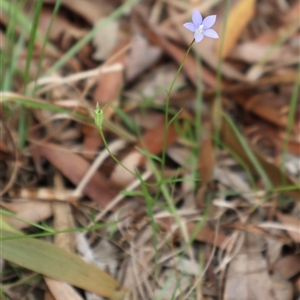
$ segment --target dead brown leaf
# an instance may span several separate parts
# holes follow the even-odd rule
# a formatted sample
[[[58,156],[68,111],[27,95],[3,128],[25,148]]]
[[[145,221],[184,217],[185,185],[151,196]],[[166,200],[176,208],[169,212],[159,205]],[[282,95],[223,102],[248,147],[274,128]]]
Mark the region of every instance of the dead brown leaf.
[[[71,229],[75,227],[72,213],[72,209],[70,203],[66,202],[53,202],[52,204],[54,220],[54,226],[55,230],[60,231]],[[78,293],[75,288],[65,282],[61,282],[51,278],[44,277],[45,282],[51,292],[54,296],[56,300],[72,299],[81,300],[83,299]],[[54,236],[54,243],[61,248],[72,253],[76,252],[75,251],[75,237],[74,232],[64,232]],[[57,172],[54,178],[54,184],[58,194],[62,194],[60,196],[62,199],[64,196],[64,189],[62,176]]]
[[[45,277],[44,278],[44,279],[55,300],[83,300],[83,299],[77,291],[73,287],[66,283],[55,280],[51,278]]]
[[[51,217],[53,213],[51,205],[51,202],[46,201],[42,201],[27,199],[29,200],[19,199],[15,199],[8,203],[2,204],[3,207],[12,212],[19,218],[26,220],[28,222],[38,223],[43,221]],[[6,221],[13,226],[19,229],[27,228],[27,227],[31,226],[30,224],[17,220],[13,218],[9,218],[5,216],[0,216]]]
[[[201,186],[197,194],[196,200],[198,207],[204,207],[205,205],[205,194],[207,190],[207,186],[211,180],[212,178],[213,172],[215,165],[215,159],[214,150],[211,138],[207,137],[202,143],[201,148],[200,155],[199,153],[200,159],[200,163],[201,165],[200,170]]]
[[[222,35],[218,41],[218,48],[221,49],[221,58],[226,58],[231,52],[235,46],[243,31],[253,17],[255,13],[255,8],[256,0],[244,0],[242,1],[234,1],[235,5],[231,9],[227,18],[226,30],[223,38]],[[221,47],[221,42],[224,38],[223,47]]]
[[[42,146],[40,146],[41,154],[55,167],[60,171],[75,185],[77,185],[87,171],[89,167],[89,163],[80,156],[74,153],[72,153],[56,146],[55,144],[47,143]],[[116,195],[117,191],[104,176],[99,173],[95,173],[88,184],[84,190],[84,193],[88,196],[94,201],[100,204],[105,207],[110,200]]]
[[[207,226],[203,226],[197,233],[196,231],[195,240],[215,246],[216,246],[222,249],[226,249],[226,242],[228,238],[225,234],[218,232],[216,237],[216,232],[209,227]],[[196,229],[196,223],[187,223],[186,225],[190,236],[191,235],[193,234],[195,229]]]
[[[223,227],[221,228],[228,229],[233,229],[242,231],[263,237],[277,240],[283,244],[288,244],[290,243],[290,239],[288,238],[283,234],[271,234],[263,229],[254,224],[246,224],[238,223],[234,222],[234,223],[221,226]]]
[[[289,235],[296,243],[300,243],[300,219],[297,217],[292,216],[290,215],[286,215],[279,212],[277,212],[276,215],[277,219],[284,225],[288,227],[287,228],[286,230]],[[299,198],[300,194],[298,192],[298,196]],[[300,201],[300,199],[298,198],[297,201]]]
[[[112,103],[115,105],[118,105],[120,93],[124,84],[124,78],[123,69],[112,73],[100,74],[98,80],[97,86],[95,90],[93,98],[94,104],[99,103],[100,107],[103,107],[105,104]],[[125,66],[125,62],[128,54],[128,50],[129,40],[127,39],[123,41],[123,42],[116,46],[108,58],[109,61],[113,59],[114,63],[119,63]],[[107,116],[107,110],[109,107],[106,110],[106,117],[110,117],[113,111],[111,107],[111,111]],[[114,60],[113,57],[117,57]]]
[[[268,92],[264,93],[261,93],[251,97],[251,96],[245,101],[244,97],[240,96],[241,97],[235,97],[235,100],[244,107],[246,111],[250,111],[269,122],[281,127],[286,128],[288,120],[288,113],[289,109],[290,101],[287,100],[287,95],[277,95],[272,92]],[[296,119],[293,125],[294,130],[300,130]]]
[[[265,88],[269,86],[282,86],[292,84],[297,80],[298,76],[297,72],[290,70],[292,71],[285,72],[281,75],[274,75],[263,77],[256,81],[252,82],[241,83],[233,84],[228,84],[222,88],[222,95],[232,95],[237,94],[243,92],[256,91],[258,92],[260,88]],[[204,96],[208,97],[212,97],[216,95],[216,88],[210,88],[204,91]],[[235,97],[232,99],[235,100]]]
[[[53,202],[52,205],[54,221],[54,228],[58,231],[62,231],[70,229],[75,228],[75,224],[73,216],[71,204],[66,201],[64,202]],[[65,232],[54,236],[54,240],[55,244],[60,247],[67,251],[74,253],[75,251],[75,237],[74,232]],[[54,177],[54,187],[59,195],[59,199],[64,197],[64,188],[63,179],[60,173],[56,173]]]
[[[68,20],[65,16],[58,14],[55,19],[55,20],[52,24],[51,29],[49,33],[49,36],[50,40],[56,40],[61,39],[64,34],[68,35],[64,38],[70,39],[72,36],[78,38],[78,39],[83,36],[86,32],[86,30],[81,29],[75,26],[71,23]],[[38,28],[42,32],[46,35],[47,32],[50,24],[53,12],[52,10],[44,8],[41,13],[41,18],[40,16]],[[67,43],[66,40],[65,40],[64,44],[66,47]]]
[[[135,34],[132,38],[133,40],[131,49],[126,61],[125,68],[126,81],[131,81],[137,77],[140,74],[149,68],[158,61],[158,60],[162,55],[161,49],[157,46],[149,44],[147,40],[144,35],[139,34]]]
[[[101,60],[99,61],[106,59],[107,57],[115,47],[117,45],[119,38],[119,23],[116,21],[112,21],[99,32],[95,36],[93,40],[93,44],[95,48],[95,53],[94,51],[93,58],[96,60]],[[95,28],[98,24],[99,23],[104,21],[100,19],[95,25]]]
[[[211,138],[206,138],[202,143],[201,147],[200,156],[200,160],[201,166],[200,170],[201,178],[203,184],[206,184],[211,180],[213,171],[215,164],[214,148],[212,142]]]
[[[230,263],[228,268],[228,272],[226,278],[226,282],[224,294],[224,300],[256,299],[274,300],[272,295],[274,294],[272,282],[269,276],[266,261],[261,253],[238,253]]]
[[[94,24],[101,18],[105,16],[106,16],[112,12],[114,8],[113,3],[113,1],[97,0],[98,1],[88,0],[75,0],[77,1],[69,0],[63,0],[63,5],[67,7],[73,11],[74,13],[79,15],[83,17],[92,24]],[[52,0],[46,0],[48,1],[55,2]]]
[[[296,254],[292,255],[282,256],[272,267],[273,272],[278,273],[279,273],[286,279],[290,279],[300,273],[300,254]]]

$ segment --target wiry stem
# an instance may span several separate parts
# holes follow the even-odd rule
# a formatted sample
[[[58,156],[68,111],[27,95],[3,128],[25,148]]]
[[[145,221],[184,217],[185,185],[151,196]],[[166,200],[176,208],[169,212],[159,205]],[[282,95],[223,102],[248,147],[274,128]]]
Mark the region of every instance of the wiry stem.
[[[164,135],[162,153],[162,165],[161,172],[163,175],[165,168],[166,152],[167,134],[168,136],[169,125],[170,125],[168,120],[169,114],[169,109],[171,93],[175,83],[180,73],[187,58],[192,46],[195,41],[195,39],[193,39],[193,40],[189,46],[181,63],[171,84],[167,92],[166,106],[165,113],[165,122]]]

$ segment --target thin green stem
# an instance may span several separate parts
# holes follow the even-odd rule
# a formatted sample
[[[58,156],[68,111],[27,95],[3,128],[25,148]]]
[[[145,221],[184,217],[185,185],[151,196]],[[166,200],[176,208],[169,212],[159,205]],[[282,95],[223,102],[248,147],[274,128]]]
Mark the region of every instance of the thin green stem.
[[[43,44],[41,51],[40,57],[38,65],[38,69],[36,73],[33,90],[28,94],[30,94],[34,92],[36,88],[36,83],[39,77],[42,65],[42,63],[44,56],[45,49],[48,42],[48,40],[53,23],[56,17],[58,12],[61,5],[62,0],[57,0],[52,14],[51,17],[50,23],[47,29],[47,30]]]
[[[103,141],[105,147],[109,154],[116,163],[120,165],[131,174],[136,178],[137,178],[137,175],[127,168],[124,164],[120,162],[110,150],[109,148],[102,129],[103,128],[103,124],[104,118],[103,108],[101,109],[100,110],[99,105],[97,102],[96,107],[96,108],[94,111],[94,121],[96,126]]]
[[[226,28],[227,28],[228,15],[230,11],[231,0],[227,0],[226,3],[225,8],[224,23],[221,36],[219,52],[218,53],[218,61],[216,78],[217,80],[217,85],[216,96],[213,105],[213,109],[216,114],[213,119],[214,123],[214,136],[215,140],[219,141],[220,139],[220,134],[221,122],[222,118],[221,116],[223,111],[222,106],[222,102],[221,98],[222,90],[221,86],[222,80],[222,54],[223,48],[225,41]],[[217,153],[218,149],[216,147],[215,149],[215,157],[217,157]]]
[[[290,140],[292,132],[293,124],[295,120],[295,116],[297,109],[297,105],[299,97],[299,92],[300,78],[299,74],[300,68],[300,63],[298,66],[298,76],[295,82],[295,83],[290,101],[290,107],[288,116],[288,120],[286,130],[286,135],[283,146],[282,153],[282,170],[284,170],[287,157],[288,153],[288,147]],[[283,176],[283,182],[287,179]]]
[[[126,167],[123,163],[119,161],[115,155],[111,152],[109,148],[106,140],[102,130],[97,127],[100,135],[103,141],[105,147],[111,157],[116,163],[120,165],[132,175],[136,178],[137,178],[136,174],[134,173]]]
[[[161,171],[162,175],[164,173],[166,156],[166,147],[168,131],[170,123],[168,120],[169,114],[169,108],[171,93],[175,83],[180,73],[187,58],[190,51],[195,40],[193,38],[193,40],[189,46],[181,63],[171,84],[167,92],[166,106],[165,113],[165,122],[164,135],[162,151],[162,166]]]

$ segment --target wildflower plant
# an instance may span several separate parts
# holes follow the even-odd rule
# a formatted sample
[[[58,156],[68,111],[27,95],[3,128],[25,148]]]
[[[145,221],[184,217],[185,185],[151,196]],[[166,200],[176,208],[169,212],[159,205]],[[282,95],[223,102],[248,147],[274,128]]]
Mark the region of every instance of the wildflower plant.
[[[186,59],[191,49],[194,42],[198,43],[206,36],[215,39],[219,37],[216,31],[210,28],[215,24],[216,19],[216,15],[212,15],[208,16],[204,19],[199,11],[195,9],[192,14],[192,22],[188,22],[182,25],[189,30],[194,33],[194,38],[190,44],[181,63],[171,84],[167,92],[165,112],[165,126],[163,143],[161,164],[162,166],[161,174],[164,174],[166,151],[166,143],[169,126],[178,114],[169,121],[169,104],[172,90],[177,79],[182,69]],[[94,119],[95,123],[104,142],[105,147],[113,159],[124,168],[133,175],[135,175],[114,156],[109,149],[102,130],[103,116],[103,110],[99,108],[98,103],[94,113]],[[163,180],[161,179],[159,184],[163,184]]]
[[[181,218],[173,201],[173,197],[168,190],[166,180],[163,175],[165,172],[166,158],[167,138],[170,126],[180,112],[180,111],[169,120],[169,106],[172,90],[193,45],[195,41],[198,43],[203,39],[204,35],[213,38],[218,38],[218,34],[212,29],[209,27],[213,26],[216,20],[216,16],[212,16],[206,17],[202,22],[202,17],[199,11],[194,10],[192,17],[193,23],[185,23],[184,26],[194,33],[194,37],[187,50],[170,86],[167,91],[165,109],[165,123],[161,159],[159,160],[161,164],[161,168],[160,173],[155,163],[151,165],[153,169],[153,173],[157,181],[156,183],[147,183],[142,179],[137,170],[135,174],[130,170],[111,153],[105,138],[102,125],[104,118],[103,110],[99,108],[98,103],[94,115],[94,120],[106,148],[111,157],[120,165],[139,180],[142,188],[149,217],[150,217],[153,234],[153,241],[155,252],[155,266],[157,266],[158,256],[157,258],[158,248],[158,242],[157,238],[158,230],[153,215],[154,206],[160,194],[160,193],[156,193],[153,197],[150,193],[148,189],[149,186],[156,186],[165,199],[168,209],[175,219],[183,236],[186,234],[182,225]],[[157,272],[157,267],[155,267],[155,275]]]

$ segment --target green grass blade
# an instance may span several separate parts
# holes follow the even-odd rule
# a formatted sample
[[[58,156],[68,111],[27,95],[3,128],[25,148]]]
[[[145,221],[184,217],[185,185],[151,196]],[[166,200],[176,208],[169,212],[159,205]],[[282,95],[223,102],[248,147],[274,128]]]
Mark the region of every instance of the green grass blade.
[[[30,65],[32,60],[35,43],[36,38],[37,28],[42,8],[43,4],[43,0],[38,0],[37,3],[34,14],[33,21],[31,28],[28,45],[27,51],[26,64],[24,78],[24,84],[25,94],[27,94],[27,85],[30,79],[29,71],[30,69]]]
[[[25,14],[22,11],[21,6],[14,4],[10,3],[13,1],[1,0],[1,12],[10,15],[10,11],[12,11],[15,16],[17,23],[25,32],[29,34],[31,31],[32,22],[30,18]],[[44,34],[41,31],[37,30],[36,35],[37,40],[41,41],[39,42],[44,42],[45,36],[44,38]],[[56,52],[56,48],[52,45],[51,44],[51,49]],[[22,0],[19,4],[23,5],[22,4]]]
[[[50,32],[55,18],[59,10],[61,3],[62,0],[58,0],[55,2],[55,6],[52,14],[51,17],[50,23],[47,29],[47,30],[43,44],[42,51],[41,49],[41,54],[39,60],[38,69],[36,74],[35,81],[36,82],[39,76],[41,68],[41,66],[44,56],[45,49],[47,44]],[[35,87],[32,89],[35,90]]]
[[[125,112],[119,107],[115,105],[111,104],[112,107],[116,113],[122,120],[125,124],[125,125],[131,132],[135,132],[136,130],[136,126],[135,124],[130,118],[126,112]]]
[[[16,65],[19,56],[23,48],[25,43],[25,39],[27,31],[22,27],[21,34],[16,42],[16,30],[18,22],[18,15],[17,13],[23,3],[19,0],[18,4],[12,5],[13,4],[7,5],[7,9],[6,13],[7,15],[8,21],[5,34],[4,48],[1,52],[1,76],[2,74],[1,83],[1,89],[9,91],[12,87],[12,83],[16,70]],[[6,11],[4,9],[2,12]]]
[[[273,185],[269,177],[265,171],[262,167],[255,155],[244,138],[241,134],[228,115],[224,113],[223,115],[225,119],[226,120],[233,131],[244,151],[253,165],[256,170],[257,174],[261,177],[265,184],[268,189],[272,189]]]
[[[43,4],[43,0],[38,0],[33,19],[33,22],[31,28],[28,46],[27,51],[26,63],[24,77],[24,91],[26,95],[27,93],[26,89],[28,83],[30,79],[30,67],[32,59],[35,43],[37,27]],[[26,111],[25,107],[21,107],[20,114],[18,130],[19,136],[19,145],[21,149],[23,149],[25,145],[26,140],[28,131],[28,128],[30,124],[30,116]]]
[[[96,267],[83,261],[81,258],[74,254],[66,251],[52,244],[36,239],[28,238],[24,235],[24,239],[13,239],[4,241],[0,243],[0,251],[2,258],[28,269],[43,275],[57,280],[62,281],[83,289],[111,299],[122,299],[125,293],[125,291],[114,278]],[[14,234],[1,228],[2,237],[7,238],[16,234]]]
[[[93,118],[84,114],[82,114],[60,106],[48,103],[39,99],[31,97],[27,97],[19,94],[8,92],[0,92],[0,104],[10,101],[17,103],[22,104],[27,107],[38,109],[43,109],[59,113],[63,113],[67,114],[71,116],[79,121],[81,121],[94,124]],[[135,142],[136,138],[121,127],[115,124],[111,121],[107,119],[103,119],[103,127],[113,132],[117,135],[121,137],[130,142]]]
[[[222,30],[220,44],[220,48],[218,52],[218,57],[217,72],[216,77],[217,81],[217,85],[216,96],[214,100],[213,107],[213,111],[218,113],[218,115],[213,116],[214,126],[214,137],[218,142],[220,138],[220,129],[222,117],[221,115],[223,110],[221,98],[222,88],[221,90],[222,76],[222,60],[221,56],[222,50],[224,46],[225,40],[225,34],[227,25],[228,15],[230,11],[231,1],[232,0],[226,0],[224,18],[224,25],[222,26]]]
[[[293,90],[292,96],[291,96],[289,112],[288,117],[288,121],[286,131],[286,138],[284,142],[282,153],[282,167],[284,170],[284,163],[285,163],[288,150],[288,145],[291,135],[292,127],[295,119],[295,115],[297,110],[297,104],[299,101],[299,97],[300,73],[300,63],[298,66],[298,77],[295,83]]]

